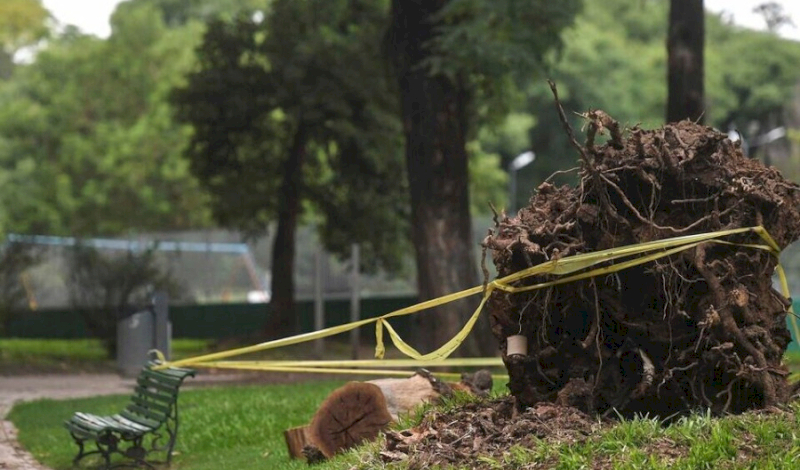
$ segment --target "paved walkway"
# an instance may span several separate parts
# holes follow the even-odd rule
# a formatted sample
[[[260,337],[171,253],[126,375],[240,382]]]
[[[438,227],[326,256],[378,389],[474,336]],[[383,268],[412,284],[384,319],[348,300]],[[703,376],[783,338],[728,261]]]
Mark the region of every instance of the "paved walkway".
[[[29,401],[44,398],[63,399],[115,394],[126,394],[132,391],[135,378],[124,379],[115,374],[88,374],[70,375],[54,374],[45,375],[0,376],[0,470],[50,470],[34,460],[32,456],[19,445],[16,439],[17,431],[11,422],[5,419],[14,404],[23,401]],[[235,374],[213,375],[200,374],[197,378],[187,380],[185,387],[193,387],[215,383],[226,383],[248,381],[247,376]]]

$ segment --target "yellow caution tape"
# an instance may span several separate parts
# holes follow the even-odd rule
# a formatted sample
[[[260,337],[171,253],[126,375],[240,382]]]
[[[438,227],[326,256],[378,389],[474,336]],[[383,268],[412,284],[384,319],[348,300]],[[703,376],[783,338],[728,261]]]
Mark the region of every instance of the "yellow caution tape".
[[[608,249],[551,260],[490,282],[486,287],[479,286],[423,302],[376,317],[245,347],[165,363],[159,367],[206,366],[266,370],[277,370],[289,372],[328,371],[353,371],[359,369],[340,369],[344,366],[353,365],[354,361],[328,361],[325,366],[311,364],[316,361],[269,361],[219,362],[220,359],[316,340],[343,333],[374,322],[376,326],[376,344],[375,357],[381,361],[368,366],[386,366],[388,360],[382,360],[385,352],[383,330],[387,331],[393,343],[402,353],[416,361],[415,365],[439,363],[444,366],[465,366],[465,361],[448,358],[463,342],[474,326],[486,302],[496,288],[514,294],[611,273],[656,260],[708,242],[767,250],[779,258],[780,248],[762,226],[683,236]],[[484,295],[478,307],[459,332],[441,347],[427,354],[422,354],[405,342],[387,320],[391,318],[415,313],[479,293]],[[737,244],[717,239],[723,237],[748,232],[757,233],[766,244]],[[510,284],[532,276],[543,274],[574,275],[529,286],[513,286]],[[783,295],[789,298],[790,294],[783,269],[779,262],[776,268],[780,279]],[[586,270],[596,265],[615,261],[632,256],[638,257],[587,271]],[[476,358],[476,366],[480,360],[494,366],[500,358]],[[800,340],[800,330],[793,315],[792,323],[796,338]],[[370,371],[370,373],[382,374],[388,371]]]
[[[294,365],[282,365],[277,362],[273,363],[258,361],[222,361],[216,362],[212,361],[195,364],[194,366],[201,367],[240,370],[252,370],[272,372],[333,374],[344,375],[373,375],[407,377],[410,373],[406,370],[395,370],[364,368],[348,368],[327,366],[323,367],[317,367],[300,365],[305,361],[291,361]],[[443,372],[437,372],[435,376],[443,378],[461,378],[461,373]],[[492,363],[486,360],[486,365],[497,366],[504,365],[499,357]],[[424,363],[422,364],[411,364],[397,367],[433,367]],[[494,379],[508,379],[507,374],[491,374]],[[448,362],[440,366],[453,367],[459,365]],[[346,364],[350,361],[336,361],[340,364]]]
[[[447,367],[500,367],[504,364],[499,356],[490,358],[456,358],[441,360],[424,361],[413,359],[385,359],[355,360],[345,361],[348,366],[355,369],[376,367],[391,368],[405,368],[409,367],[422,368]],[[222,365],[228,365],[240,367],[246,366],[265,367],[311,367],[323,369],[341,367],[344,362],[339,360],[282,360],[278,361],[209,361],[202,364],[214,367]]]

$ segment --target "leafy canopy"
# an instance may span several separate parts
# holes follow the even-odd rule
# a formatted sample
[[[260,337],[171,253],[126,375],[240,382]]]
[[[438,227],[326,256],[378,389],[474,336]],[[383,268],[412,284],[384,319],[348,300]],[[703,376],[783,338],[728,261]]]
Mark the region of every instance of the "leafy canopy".
[[[0,178],[7,183],[0,188],[0,200],[5,213],[0,213],[0,229],[18,232],[79,235],[116,234],[132,230],[183,228],[206,225],[209,220],[205,197],[180,154],[189,137],[188,129],[175,123],[166,97],[172,84],[180,82],[182,73],[193,63],[192,48],[201,34],[197,24],[178,29],[166,29],[158,12],[147,5],[136,7],[128,5],[112,17],[112,36],[105,41],[72,31],[54,40],[38,54],[34,63],[19,68],[13,79],[0,86]]]
[[[336,253],[347,254],[352,242],[361,242],[365,261],[390,267],[398,267],[406,242],[406,207],[399,123],[393,112],[394,96],[387,78],[383,73],[379,38],[386,9],[385,1],[275,1],[264,21],[251,13],[243,13],[232,21],[212,20],[197,51],[198,66],[173,96],[180,121],[190,123],[194,131],[187,153],[193,172],[212,195],[212,207],[217,222],[253,233],[263,232],[277,216],[281,185],[294,158],[303,159],[302,180],[293,182],[293,189],[303,198],[305,207],[319,225],[324,244]]]

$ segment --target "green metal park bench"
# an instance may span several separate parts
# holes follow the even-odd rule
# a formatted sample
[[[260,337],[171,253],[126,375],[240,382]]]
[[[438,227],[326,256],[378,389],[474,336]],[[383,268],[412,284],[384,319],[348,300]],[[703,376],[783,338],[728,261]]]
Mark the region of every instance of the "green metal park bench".
[[[143,368],[137,379],[134,391],[127,406],[117,414],[109,416],[101,416],[78,412],[64,423],[80,450],[72,462],[77,465],[80,460],[89,455],[98,454],[104,459],[104,469],[133,464],[154,468],[153,463],[170,463],[178,432],[179,422],[177,401],[179,389],[185,378],[196,375],[194,370],[178,368],[151,369],[156,363],[152,362]],[[166,452],[164,462],[148,461],[148,456],[155,452]],[[116,453],[129,459],[117,464],[112,465],[111,456]],[[97,449],[86,453],[85,442],[94,442]]]

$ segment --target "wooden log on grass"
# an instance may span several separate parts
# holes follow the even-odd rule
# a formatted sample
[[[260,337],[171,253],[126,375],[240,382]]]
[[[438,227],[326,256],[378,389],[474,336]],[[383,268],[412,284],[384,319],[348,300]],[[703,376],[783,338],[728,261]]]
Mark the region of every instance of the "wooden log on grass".
[[[340,450],[353,447],[364,441],[373,439],[391,422],[393,418],[389,411],[384,395],[380,387],[372,383],[364,382],[350,382],[331,393],[322,404],[314,416],[308,430],[308,434],[311,440],[320,450],[325,457],[329,458]]]
[[[309,425],[292,428],[283,432],[291,458],[305,458],[310,461],[330,457],[342,450],[347,449],[374,438],[400,415],[410,411],[421,404],[452,394],[454,390],[461,390],[478,395],[487,395],[492,386],[491,374],[487,371],[479,371],[474,374],[464,374],[460,383],[448,383],[440,381],[427,370],[421,369],[410,378],[379,379],[365,382],[350,382],[332,392],[321,404]]]

